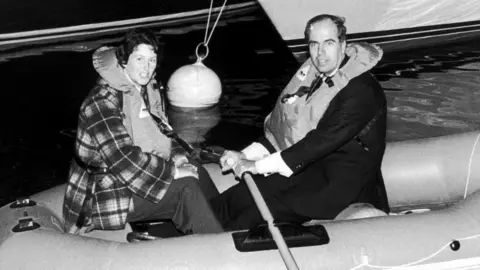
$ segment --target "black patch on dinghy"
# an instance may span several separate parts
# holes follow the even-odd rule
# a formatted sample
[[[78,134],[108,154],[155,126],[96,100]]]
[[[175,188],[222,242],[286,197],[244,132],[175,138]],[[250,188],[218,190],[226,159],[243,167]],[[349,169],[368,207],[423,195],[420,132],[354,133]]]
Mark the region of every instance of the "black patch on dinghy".
[[[17,225],[12,229],[12,232],[16,233],[34,230],[40,228],[40,224],[32,220],[34,219],[30,218],[24,218],[26,219],[21,219],[19,220]]]
[[[16,208],[20,208],[34,206],[36,205],[36,202],[27,198],[21,198],[19,199],[18,199],[14,202],[11,205],[10,203],[10,208],[14,209]]]
[[[328,244],[330,239],[326,230],[323,225],[316,225],[307,227],[297,224],[283,223],[276,224],[285,240],[286,243],[289,248],[298,247],[314,246]],[[246,252],[277,249],[277,247],[268,228],[266,223],[255,228],[253,228],[248,231],[238,232],[232,234],[236,249],[242,252]]]

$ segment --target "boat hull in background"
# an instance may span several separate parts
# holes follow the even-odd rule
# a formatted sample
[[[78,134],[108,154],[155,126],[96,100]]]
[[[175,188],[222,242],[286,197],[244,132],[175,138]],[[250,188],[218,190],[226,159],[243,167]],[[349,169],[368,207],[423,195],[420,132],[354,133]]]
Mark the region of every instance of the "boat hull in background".
[[[103,1],[83,0],[64,1],[48,0],[39,2],[22,0],[16,1],[9,0],[0,2],[0,51],[36,46],[43,44],[53,44],[65,42],[95,40],[101,38],[119,39],[127,29],[142,27],[154,28],[158,34],[183,34],[193,30],[204,29],[208,20],[210,9],[210,1],[162,1],[142,0],[138,1],[126,0],[127,2],[108,0]],[[218,26],[239,20],[257,20],[256,12],[261,10],[257,2],[250,0],[233,0],[228,2],[222,12]],[[222,8],[224,0],[214,0],[214,4],[211,12],[212,26]]]
[[[308,20],[313,17],[320,14],[329,14],[341,16],[346,18],[347,38],[349,42],[358,42],[363,41],[378,44],[387,52],[405,50],[416,48],[425,47],[471,39],[477,37],[480,33],[480,2],[475,0],[447,0],[443,1],[431,0],[341,0],[334,1],[300,0],[258,0],[268,16],[298,61],[303,61],[309,57],[303,31]]]

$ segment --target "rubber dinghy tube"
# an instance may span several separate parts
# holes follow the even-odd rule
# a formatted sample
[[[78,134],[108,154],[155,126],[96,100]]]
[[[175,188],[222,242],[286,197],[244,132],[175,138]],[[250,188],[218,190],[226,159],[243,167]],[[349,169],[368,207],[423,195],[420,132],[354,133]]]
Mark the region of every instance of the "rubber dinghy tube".
[[[252,195],[257,206],[261,214],[263,219],[267,222],[268,228],[277,246],[281,256],[288,270],[299,270],[298,266],[289,249],[278,227],[274,223],[274,219],[267,205],[254,181],[251,172],[248,171],[241,173],[241,177],[245,182]]]

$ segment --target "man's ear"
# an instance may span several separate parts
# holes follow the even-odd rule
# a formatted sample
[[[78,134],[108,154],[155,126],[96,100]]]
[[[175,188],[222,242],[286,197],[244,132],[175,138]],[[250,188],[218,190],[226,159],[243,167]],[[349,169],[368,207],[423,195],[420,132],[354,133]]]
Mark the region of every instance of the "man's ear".
[[[345,54],[346,48],[346,41],[345,40],[343,41],[342,42],[341,44],[342,54]]]

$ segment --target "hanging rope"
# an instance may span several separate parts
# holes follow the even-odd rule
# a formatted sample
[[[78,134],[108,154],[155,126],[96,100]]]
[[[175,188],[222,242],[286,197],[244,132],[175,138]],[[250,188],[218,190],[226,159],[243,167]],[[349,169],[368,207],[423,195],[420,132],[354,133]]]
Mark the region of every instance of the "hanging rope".
[[[211,19],[211,16],[213,8],[213,4],[214,0],[211,0],[208,17],[207,23],[205,31],[204,41],[198,44],[196,48],[196,50],[197,62],[201,61],[207,57],[209,53],[209,50],[208,45],[219,20],[228,0],[225,0],[221,8],[210,33],[211,34],[208,33]],[[199,49],[202,44],[204,46],[206,51],[204,56],[202,58],[199,54]]]

